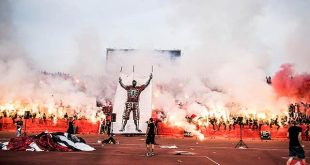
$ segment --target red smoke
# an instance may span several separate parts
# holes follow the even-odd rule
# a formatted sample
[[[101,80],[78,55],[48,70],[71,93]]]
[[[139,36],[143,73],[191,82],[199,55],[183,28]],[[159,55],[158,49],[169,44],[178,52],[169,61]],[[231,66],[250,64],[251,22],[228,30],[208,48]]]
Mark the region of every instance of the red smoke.
[[[310,74],[295,74],[291,64],[285,64],[281,66],[281,68],[275,75],[272,79],[272,85],[278,95],[288,97],[295,100],[296,101],[301,101],[310,102]]]

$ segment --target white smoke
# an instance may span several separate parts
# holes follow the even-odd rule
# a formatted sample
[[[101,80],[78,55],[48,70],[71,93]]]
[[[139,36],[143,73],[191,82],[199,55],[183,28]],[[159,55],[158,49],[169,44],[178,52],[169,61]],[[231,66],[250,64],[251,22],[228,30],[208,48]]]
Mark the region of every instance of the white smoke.
[[[233,113],[243,110],[258,113],[280,113],[286,109],[285,98],[278,99],[270,86],[265,83],[265,76],[274,73],[282,63],[293,63],[299,71],[303,72],[309,70],[309,11],[310,3],[306,1],[248,1],[244,0],[232,1],[210,1],[200,0],[194,1],[178,0],[156,2],[124,1],[102,1],[66,3],[62,1],[46,1],[39,3],[35,1],[1,1],[0,19],[0,72],[2,76],[0,81],[1,97],[2,102],[17,99],[27,99],[31,101],[51,102],[51,97],[66,104],[82,105],[93,105],[92,100],[98,98],[112,100],[114,96],[119,68],[124,61],[128,62],[128,66],[135,65],[138,70],[143,70],[143,75],[148,75],[151,69],[149,61],[161,64],[154,67],[154,82],[155,86],[153,104],[159,109],[163,109],[173,123],[186,123],[184,116],[192,114],[205,115],[205,112],[217,114],[216,110],[223,109]],[[107,47],[146,49],[182,49],[182,57],[172,64],[170,60],[153,52],[138,51],[132,52],[133,56],[125,56],[106,65],[105,52]],[[47,70],[53,72],[68,72],[85,85],[86,90],[81,90],[79,85],[72,85],[72,82],[61,79],[49,79],[41,82],[41,70]],[[176,102],[187,104],[187,108],[180,108]],[[36,25],[36,29],[29,28],[29,24]],[[114,70],[114,72],[106,72],[107,68]],[[132,68],[123,68],[129,72]]]

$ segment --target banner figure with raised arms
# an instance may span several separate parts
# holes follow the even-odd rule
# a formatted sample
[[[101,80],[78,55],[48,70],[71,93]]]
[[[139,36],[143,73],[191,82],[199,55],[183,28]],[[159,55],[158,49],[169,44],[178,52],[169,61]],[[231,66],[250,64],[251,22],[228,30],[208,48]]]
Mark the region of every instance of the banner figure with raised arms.
[[[122,128],[118,131],[123,132],[125,131],[125,127],[129,118],[131,111],[133,114],[133,118],[136,129],[136,131],[141,132],[142,132],[139,128],[140,111],[139,108],[139,98],[141,93],[150,83],[152,78],[152,74],[150,74],[150,76],[147,82],[144,84],[140,86],[137,86],[137,81],[135,80],[132,81],[132,85],[129,85],[127,86],[123,84],[121,76],[119,79],[120,86],[126,90],[127,92],[127,100],[125,103],[125,108],[122,117]]]

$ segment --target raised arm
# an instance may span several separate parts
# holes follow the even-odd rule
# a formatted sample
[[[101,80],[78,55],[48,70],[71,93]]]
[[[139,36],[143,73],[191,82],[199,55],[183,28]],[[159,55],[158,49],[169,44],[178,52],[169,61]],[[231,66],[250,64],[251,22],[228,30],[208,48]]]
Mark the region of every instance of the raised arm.
[[[149,78],[147,82],[145,83],[145,87],[146,87],[150,84],[152,77],[152,73],[151,73]]]
[[[126,89],[126,87],[123,83],[121,77],[119,77],[119,82],[121,87],[125,89]]]

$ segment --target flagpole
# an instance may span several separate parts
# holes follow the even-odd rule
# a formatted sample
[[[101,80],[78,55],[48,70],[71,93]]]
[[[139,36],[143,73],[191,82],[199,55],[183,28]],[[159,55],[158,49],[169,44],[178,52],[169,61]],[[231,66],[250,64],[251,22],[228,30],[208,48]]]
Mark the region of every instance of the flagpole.
[[[135,71],[134,64],[133,67],[133,81],[135,77],[134,78],[134,73]]]
[[[153,82],[150,83],[152,83],[151,88],[151,111],[153,115]],[[156,133],[158,133],[158,127],[157,129],[156,124],[155,125]],[[153,77],[153,73],[154,69],[152,64],[152,73],[151,73]],[[156,117],[156,121],[157,123],[157,115]],[[153,81],[152,79],[151,81]],[[151,116],[152,118],[152,115]]]
[[[153,110],[153,84],[151,81],[151,113]],[[151,70],[152,73],[151,74],[153,74],[153,64]],[[156,129],[158,129],[157,127]],[[154,75],[152,75],[152,76],[153,76]],[[153,81],[153,80],[152,79],[152,81]],[[152,116],[151,115],[151,117],[152,117]],[[157,121],[156,120],[156,122],[157,122]]]

